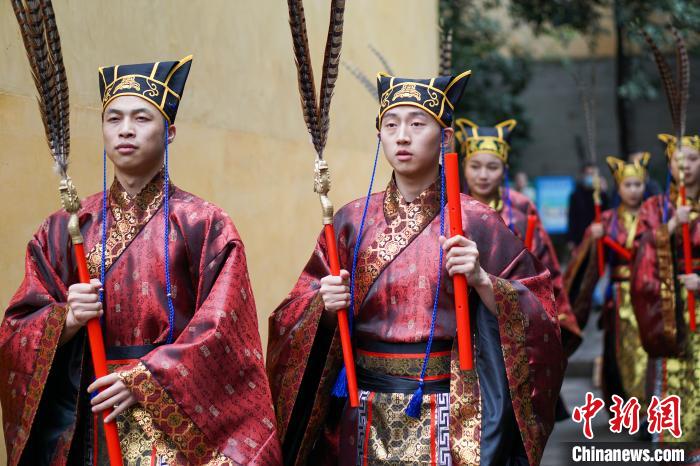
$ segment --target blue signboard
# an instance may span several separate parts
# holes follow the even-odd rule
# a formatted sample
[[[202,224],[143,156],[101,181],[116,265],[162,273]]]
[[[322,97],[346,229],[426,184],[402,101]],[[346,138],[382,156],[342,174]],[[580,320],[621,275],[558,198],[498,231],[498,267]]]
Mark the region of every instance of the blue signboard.
[[[569,197],[575,186],[575,181],[573,177],[567,176],[540,176],[535,179],[537,206],[543,225],[546,231],[551,234],[562,234],[568,232],[568,217]]]

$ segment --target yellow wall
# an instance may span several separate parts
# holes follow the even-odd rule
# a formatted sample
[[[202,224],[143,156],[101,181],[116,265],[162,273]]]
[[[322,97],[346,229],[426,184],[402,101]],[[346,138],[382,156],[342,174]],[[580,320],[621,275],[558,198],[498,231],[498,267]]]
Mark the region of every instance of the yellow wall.
[[[100,104],[97,77],[97,66],[177,59],[191,53],[195,56],[177,121],[178,135],[171,152],[173,181],[179,186],[219,205],[231,215],[244,241],[265,345],[267,333],[267,317],[291,288],[309,255],[320,229],[320,208],[312,187],[313,153],[301,116],[285,0],[207,0],[109,1],[62,0],[54,2],[71,92],[71,174],[82,196],[101,190],[101,157]],[[22,278],[26,243],[44,217],[59,207],[57,185],[34,96],[35,90],[10,2],[0,2],[0,233],[0,271],[0,303],[5,307]],[[388,56],[395,72],[411,76],[432,75],[437,68],[437,8],[435,0],[349,0],[345,20],[343,57],[373,75],[381,66],[366,48],[370,42]],[[376,141],[374,132],[375,100],[342,68],[333,102],[331,127],[326,155],[333,177],[332,199],[337,207],[365,193]],[[305,2],[312,53],[318,82],[329,11],[326,0],[309,0]],[[381,189],[390,172],[385,162],[379,169],[377,189]]]

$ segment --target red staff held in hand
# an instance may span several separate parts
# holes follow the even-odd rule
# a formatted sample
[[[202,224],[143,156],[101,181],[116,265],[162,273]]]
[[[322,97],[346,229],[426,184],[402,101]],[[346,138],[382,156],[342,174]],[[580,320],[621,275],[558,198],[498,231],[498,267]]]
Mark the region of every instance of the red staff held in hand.
[[[345,0],[332,0],[328,33],[324,57],[322,77],[320,89],[320,97],[317,101],[302,0],[288,0],[289,20],[291,30],[301,103],[305,122],[316,153],[314,190],[320,197],[322,208],[324,231],[328,252],[331,274],[337,276],[341,273],[333,223],[334,208],[327,195],[330,189],[330,175],[327,162],[322,158],[329,128],[329,114],[330,104],[338,74],[343,27]],[[337,312],[338,325],[347,382],[347,390],[351,407],[360,407],[348,315],[346,308]]]
[[[61,178],[59,190],[63,208],[71,215],[67,226],[72,243],[80,282],[89,284],[90,280],[78,217],[78,212],[81,206],[76,189],[67,173],[70,146],[68,85],[62,58],[61,45],[51,0],[37,1],[12,0],[13,9],[17,18],[38,94],[38,102],[50,150],[54,159],[56,171]],[[87,331],[95,375],[98,379],[108,374],[102,330],[99,318],[94,318],[87,323]],[[111,466],[119,466],[123,465],[116,422],[114,420],[104,424],[109,459]],[[103,419],[111,413],[111,409],[103,411]]]

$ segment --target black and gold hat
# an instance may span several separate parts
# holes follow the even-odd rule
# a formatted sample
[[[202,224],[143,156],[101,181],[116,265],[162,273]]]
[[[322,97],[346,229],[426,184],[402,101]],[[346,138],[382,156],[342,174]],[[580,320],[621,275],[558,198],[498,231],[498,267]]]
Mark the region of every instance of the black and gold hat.
[[[629,177],[635,177],[645,181],[647,174],[647,168],[650,158],[650,152],[643,152],[641,159],[633,162],[626,162],[618,158],[611,156],[606,157],[606,161],[613,175],[615,180],[618,185],[625,179]]]
[[[376,123],[378,130],[385,111],[400,105],[412,105],[423,109],[435,118],[442,127],[447,127],[451,125],[455,106],[460,100],[472,71],[467,71],[455,77],[451,76],[443,76],[427,79],[413,79],[396,77],[383,73],[377,74],[377,86],[380,108]]]
[[[510,119],[497,124],[493,127],[480,127],[475,123],[465,118],[461,118],[455,121],[457,128],[455,135],[461,146],[462,153],[467,159],[476,153],[483,152],[495,155],[506,164],[508,163],[508,156],[510,148],[509,142],[512,131],[517,124],[516,120]]]
[[[190,55],[178,61],[173,61],[150,63],[112,66],[112,67],[99,67],[99,82],[103,111],[114,98],[125,95],[131,95],[140,97],[157,107],[170,124],[174,123],[178,108],[192,62],[192,56]]]

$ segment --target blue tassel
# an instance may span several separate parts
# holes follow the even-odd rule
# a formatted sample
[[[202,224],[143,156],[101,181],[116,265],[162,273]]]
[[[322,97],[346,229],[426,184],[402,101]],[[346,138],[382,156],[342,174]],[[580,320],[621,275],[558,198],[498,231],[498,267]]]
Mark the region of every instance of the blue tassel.
[[[421,414],[424,380],[431,351],[437,314],[437,308],[441,281],[443,258],[443,249],[439,247],[439,254],[437,280],[436,288],[433,305],[431,320],[430,332],[421,371],[419,384],[408,405],[404,411],[407,416],[418,419]],[[445,148],[444,139],[444,129],[441,133],[440,156],[440,165],[439,169],[440,179],[440,236],[444,235],[445,229],[445,190],[444,157]]]
[[[666,184],[666,188],[664,194],[662,198],[663,202],[663,222],[665,225],[668,221],[668,209],[670,201],[670,189],[672,181],[671,173],[670,168],[667,174]]]
[[[169,250],[169,240],[170,232],[169,217],[170,213],[169,206],[169,143],[168,139],[169,133],[169,125],[167,120],[164,120],[165,131],[164,136],[165,153],[164,162],[164,195],[163,206],[164,228],[164,261],[166,289],[166,298],[168,310],[168,319],[169,325],[168,332],[168,336],[166,340],[166,344],[171,344],[174,339],[174,321],[175,311],[172,299],[172,291],[170,275]]]
[[[346,398],[348,397],[346,368],[343,366],[337,378],[332,391],[332,396],[338,398]]]
[[[509,172],[508,166],[509,165],[505,164],[504,171],[504,175],[505,195],[504,195],[508,213],[508,227],[512,232],[516,231],[514,229],[512,202],[510,195]]]
[[[350,287],[350,306],[348,314],[349,327],[351,336],[353,329],[353,322],[355,310],[355,278],[358,255],[362,239],[363,232],[374,180],[375,179],[378,156],[382,140],[378,137],[371,177],[358,233],[353,253]],[[344,365],[339,373],[331,393],[332,396],[338,398],[348,398],[348,387],[346,369]]]
[[[419,385],[413,394],[411,399],[408,404],[407,408],[404,410],[405,414],[412,418],[419,419],[421,414],[423,392],[424,382],[420,381]]]

